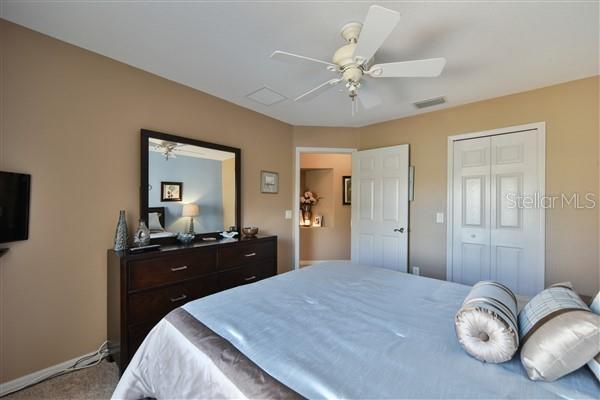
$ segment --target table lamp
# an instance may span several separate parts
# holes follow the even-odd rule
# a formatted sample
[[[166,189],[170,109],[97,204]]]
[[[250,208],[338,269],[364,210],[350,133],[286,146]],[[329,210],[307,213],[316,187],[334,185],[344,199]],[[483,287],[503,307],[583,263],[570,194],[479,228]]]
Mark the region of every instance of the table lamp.
[[[194,229],[193,223],[194,221],[194,217],[198,216],[199,214],[199,207],[197,204],[191,203],[189,204],[184,204],[183,207],[182,213],[182,217],[190,217],[190,223],[189,228],[187,233],[191,234],[195,234]]]

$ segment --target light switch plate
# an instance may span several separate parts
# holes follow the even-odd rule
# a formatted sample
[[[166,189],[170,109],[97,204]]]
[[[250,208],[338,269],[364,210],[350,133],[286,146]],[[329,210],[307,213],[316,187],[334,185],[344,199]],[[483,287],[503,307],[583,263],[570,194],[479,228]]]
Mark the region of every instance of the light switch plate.
[[[445,223],[444,222],[444,213],[440,212],[436,213],[436,223],[441,224]]]
[[[412,266],[411,269],[411,273],[415,275],[420,275],[420,267],[416,266]]]
[[[290,220],[288,219],[292,219],[292,210],[285,210],[285,219]]]

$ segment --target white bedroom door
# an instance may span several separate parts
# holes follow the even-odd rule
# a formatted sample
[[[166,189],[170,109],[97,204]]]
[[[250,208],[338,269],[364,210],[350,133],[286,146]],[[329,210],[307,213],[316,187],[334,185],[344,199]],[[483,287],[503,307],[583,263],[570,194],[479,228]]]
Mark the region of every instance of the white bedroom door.
[[[409,164],[409,144],[390,147],[354,152],[352,156],[352,229],[351,257],[353,263],[387,268],[407,273],[408,235],[408,186]]]
[[[454,141],[453,160],[453,228],[452,281],[471,285],[481,280],[494,280],[506,285],[518,294],[529,296],[534,295],[544,288],[544,265],[543,261],[544,241],[543,208],[535,206],[522,207],[530,199],[535,200],[537,195],[543,191],[540,157],[543,157],[538,129],[458,141]]]

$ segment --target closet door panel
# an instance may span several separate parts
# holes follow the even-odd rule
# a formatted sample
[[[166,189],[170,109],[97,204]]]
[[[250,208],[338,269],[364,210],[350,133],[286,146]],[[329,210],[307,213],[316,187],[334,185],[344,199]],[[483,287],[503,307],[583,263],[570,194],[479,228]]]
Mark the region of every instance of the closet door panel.
[[[454,142],[453,215],[453,274],[451,279],[456,282],[472,285],[480,280],[490,279],[490,216],[489,212],[490,202],[490,137]]]
[[[534,199],[539,198],[538,143],[537,130],[526,131],[491,137],[491,254],[491,279],[501,282],[519,294],[532,296],[541,289],[536,286],[536,271],[537,260],[543,236],[540,232],[541,212]]]

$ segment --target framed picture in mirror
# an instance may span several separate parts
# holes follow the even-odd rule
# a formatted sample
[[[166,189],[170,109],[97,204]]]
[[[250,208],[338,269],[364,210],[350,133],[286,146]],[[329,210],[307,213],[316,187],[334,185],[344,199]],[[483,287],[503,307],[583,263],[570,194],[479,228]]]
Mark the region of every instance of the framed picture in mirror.
[[[161,201],[166,202],[178,202],[182,201],[183,191],[183,182],[161,182]]]

